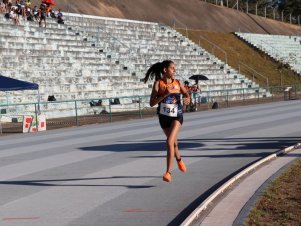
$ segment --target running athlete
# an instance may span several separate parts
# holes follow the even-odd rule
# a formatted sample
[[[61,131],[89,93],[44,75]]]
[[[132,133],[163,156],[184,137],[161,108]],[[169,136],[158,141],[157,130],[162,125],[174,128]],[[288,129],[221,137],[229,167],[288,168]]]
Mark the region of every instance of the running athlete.
[[[165,134],[167,138],[166,142],[167,146],[167,169],[163,176],[163,181],[169,182],[172,180],[171,171],[173,166],[174,158],[175,157],[177,161],[178,167],[182,172],[186,172],[186,167],[180,155],[178,147],[178,142],[177,137],[180,129],[183,122],[183,107],[181,103],[181,93],[183,96],[183,101],[186,106],[190,103],[190,98],[188,93],[185,88],[181,85],[179,81],[174,78],[176,70],[176,67],[173,61],[165,60],[165,61],[156,63],[149,68],[145,76],[144,81],[146,83],[150,77],[152,80],[155,76],[155,81],[153,87],[150,99],[150,105],[151,107],[158,104],[157,112],[159,119],[159,123]]]

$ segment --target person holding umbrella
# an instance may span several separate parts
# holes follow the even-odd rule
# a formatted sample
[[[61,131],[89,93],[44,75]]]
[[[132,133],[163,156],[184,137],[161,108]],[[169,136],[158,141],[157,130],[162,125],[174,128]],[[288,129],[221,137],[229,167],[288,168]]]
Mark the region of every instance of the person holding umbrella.
[[[186,172],[186,167],[180,155],[178,147],[178,141],[177,137],[183,122],[183,107],[181,103],[181,93],[183,96],[183,101],[187,106],[190,102],[190,98],[188,93],[184,87],[180,83],[176,78],[175,80],[176,67],[173,61],[169,60],[164,60],[166,61],[156,63],[150,67],[146,73],[144,80],[145,84],[151,77],[151,79],[155,78],[151,95],[150,100],[150,107],[154,106],[158,104],[157,111],[158,116],[160,125],[165,134],[167,138],[166,142],[167,146],[167,167],[166,171],[163,176],[163,180],[169,183],[172,179],[171,173],[173,166],[174,156],[177,161],[178,167],[182,172]]]
[[[201,103],[200,96],[201,89],[199,85],[199,81],[204,81],[209,80],[207,76],[199,74],[197,74],[189,77],[189,79],[196,81],[194,82],[196,83],[192,86],[192,90],[191,90],[193,98],[192,98],[194,103],[193,107],[193,111],[196,111],[197,109],[197,105],[200,106],[200,101]]]

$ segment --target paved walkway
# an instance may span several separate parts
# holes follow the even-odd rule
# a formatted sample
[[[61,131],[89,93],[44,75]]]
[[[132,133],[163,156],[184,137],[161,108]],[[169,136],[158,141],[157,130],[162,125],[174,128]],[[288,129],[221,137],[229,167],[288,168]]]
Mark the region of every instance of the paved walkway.
[[[253,201],[260,196],[260,192],[257,192],[260,187],[264,184],[280,170],[286,166],[294,160],[301,157],[301,149],[298,149],[274,160],[256,170],[256,171],[247,177],[240,183],[219,202],[214,208],[205,218],[200,225],[203,226],[221,226],[242,225],[244,221],[245,217],[247,217],[250,208],[253,203],[248,201]]]

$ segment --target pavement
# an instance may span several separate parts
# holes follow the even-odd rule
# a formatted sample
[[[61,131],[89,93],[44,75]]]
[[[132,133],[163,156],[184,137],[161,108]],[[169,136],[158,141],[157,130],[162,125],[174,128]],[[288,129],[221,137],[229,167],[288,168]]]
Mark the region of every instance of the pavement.
[[[179,226],[199,205],[224,184],[250,165],[285,148],[300,142],[301,126],[300,114],[301,110],[301,101],[283,101],[283,102],[223,109],[185,114],[185,120],[179,136],[181,154],[189,171],[184,174],[175,167],[173,173],[173,179],[171,183],[162,182],[162,175],[166,166],[165,138],[160,128],[157,118],[151,118],[47,131],[39,133],[0,137],[0,225],[35,226],[114,226],[118,225],[141,226]]]
[[[262,166],[258,166],[252,173],[248,175],[232,188],[229,188],[230,191],[225,194],[214,206],[209,213],[199,219],[195,219],[197,214],[202,215],[196,208],[194,215],[193,214],[185,220],[182,225],[190,225],[213,226],[228,226],[232,225],[234,226],[243,225],[251,210],[255,203],[270,183],[274,180],[295,160],[301,157],[301,149],[297,149],[275,158],[266,163],[262,163]],[[198,208],[198,209],[202,209],[202,203]],[[221,190],[220,193],[225,192]]]

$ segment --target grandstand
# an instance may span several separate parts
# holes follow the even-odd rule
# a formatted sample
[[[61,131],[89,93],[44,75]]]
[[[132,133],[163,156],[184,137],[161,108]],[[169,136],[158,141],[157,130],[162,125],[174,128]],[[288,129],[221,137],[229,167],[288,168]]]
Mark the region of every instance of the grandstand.
[[[48,19],[46,29],[40,28],[36,22],[21,21],[21,26],[15,26],[12,21],[1,18],[1,26],[0,30],[2,46],[1,51],[1,74],[23,80],[34,82],[40,84],[40,93],[42,101],[46,101],[49,95],[55,95],[57,100],[116,98],[124,96],[137,96],[149,95],[151,91],[151,83],[145,84],[141,82],[147,68],[155,62],[165,59],[173,59],[177,65],[179,79],[183,81],[193,74],[205,74],[209,79],[208,83],[203,86],[203,90],[210,90],[211,97],[218,101],[221,93],[227,91],[230,100],[240,99],[243,91],[244,98],[254,98],[258,95],[265,97],[269,94],[253,82],[182,35],[170,27],[162,24],[156,23],[73,14],[65,14],[65,25],[59,24],[54,20]],[[48,118],[73,115],[73,107],[66,103],[58,110],[45,107],[43,109]],[[15,92],[10,98],[10,103],[36,102],[36,93],[27,91],[20,93]],[[93,113],[87,101],[80,103],[77,114],[81,115]],[[34,111],[31,105],[30,109],[25,107],[24,112]],[[246,91],[233,90],[231,89],[252,88]],[[120,101],[119,111],[124,104],[130,104]],[[8,98],[2,97],[1,102],[5,103]],[[109,99],[102,104],[109,105]]]
[[[204,74],[210,79],[201,85],[201,89],[206,97],[206,101],[228,101],[266,97],[270,96],[268,81],[263,89],[252,78],[248,78],[195,43],[174,29],[177,25],[203,28],[228,32],[237,30],[262,33],[275,33],[292,34],[296,31],[295,27],[265,19],[222,7],[214,6],[198,1],[193,0],[186,2],[175,0],[172,6],[174,13],[166,12],[167,18],[161,17],[163,13],[153,13],[155,9],[160,11],[169,4],[162,0],[162,9],[158,9],[158,1],[136,1],[123,5],[117,1],[112,6],[104,1],[100,4],[105,11],[93,11],[94,14],[102,14],[111,17],[104,17],[71,13],[64,13],[65,24],[58,24],[56,20],[47,18],[47,28],[40,28],[37,22],[30,22],[21,20],[21,25],[17,26],[11,21],[1,17],[0,22],[1,53],[0,66],[0,71],[2,75],[36,83],[40,85],[41,110],[50,118],[79,115],[95,114],[95,110],[89,102],[93,100],[100,101],[103,107],[100,111],[110,108],[110,112],[124,111],[135,108],[130,105],[137,106],[139,97],[144,97],[143,107],[147,106],[147,96],[151,93],[152,82],[145,84],[141,81],[147,68],[153,63],[167,59],[173,59],[177,66],[177,78],[183,82],[194,74]],[[0,104],[13,104],[33,102],[37,102],[37,93],[32,91],[26,91],[21,93],[16,92],[0,97]],[[36,106],[31,104],[3,109],[3,112],[15,111],[20,114],[36,112]],[[78,11],[74,5],[80,6],[80,12],[88,11],[90,2],[78,2],[74,1],[73,11]],[[57,105],[47,102],[49,96],[55,96]],[[205,24],[202,13],[198,13],[197,6],[201,12],[208,11]],[[141,21],[142,11],[144,20],[165,22],[166,23]],[[145,11],[141,4],[154,10]],[[69,9],[70,5],[62,4],[64,10]],[[194,16],[188,18],[184,16],[186,12]],[[299,62],[295,62],[295,66],[298,73]],[[176,6],[180,3],[184,7],[180,9]],[[177,17],[168,22],[172,15]],[[202,18],[202,23],[197,21]]]
[[[288,64],[292,70],[296,72],[299,75],[301,75],[301,37],[297,36],[272,35],[264,34],[258,34],[246,33],[236,32],[235,34],[239,37],[247,42],[256,48],[264,52],[271,57],[280,62],[284,64]]]

